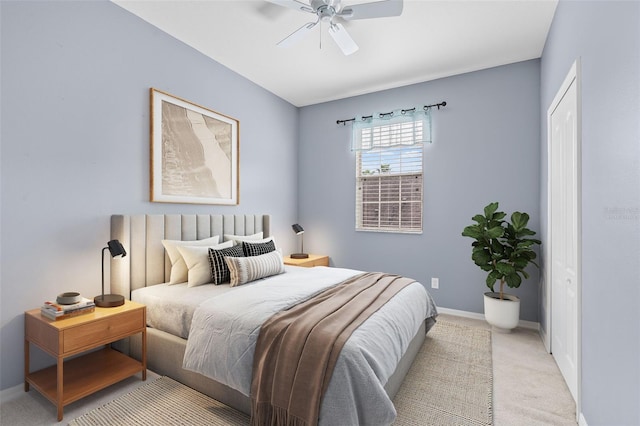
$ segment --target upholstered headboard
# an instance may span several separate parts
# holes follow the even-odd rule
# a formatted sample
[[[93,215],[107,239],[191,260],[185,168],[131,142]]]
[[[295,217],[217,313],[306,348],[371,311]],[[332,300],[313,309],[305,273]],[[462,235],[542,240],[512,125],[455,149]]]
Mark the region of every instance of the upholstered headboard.
[[[247,235],[263,232],[264,237],[270,236],[270,215],[197,215],[111,215],[111,239],[118,239],[123,245],[127,253],[125,257],[111,258],[111,292],[129,298],[132,290],[169,281],[171,264],[162,244],[162,239],[181,240],[196,240],[218,235],[222,243],[224,234]]]

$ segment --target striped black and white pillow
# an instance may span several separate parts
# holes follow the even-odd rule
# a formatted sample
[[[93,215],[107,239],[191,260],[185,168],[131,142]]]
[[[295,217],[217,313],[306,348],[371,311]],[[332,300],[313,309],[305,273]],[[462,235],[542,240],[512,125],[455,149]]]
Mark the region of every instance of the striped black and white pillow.
[[[245,256],[247,257],[263,255],[276,250],[275,244],[273,240],[261,243],[255,243],[243,241],[242,244],[242,248]]]
[[[284,267],[282,255],[276,250],[266,254],[249,257],[224,257],[229,268],[230,274],[230,286],[236,286],[241,285],[258,279],[282,273],[284,272]]]
[[[241,245],[234,246],[222,249],[209,249],[209,261],[211,270],[212,282],[216,285],[228,282],[230,281],[230,272],[226,262],[225,261],[225,257],[243,257],[244,253]]]

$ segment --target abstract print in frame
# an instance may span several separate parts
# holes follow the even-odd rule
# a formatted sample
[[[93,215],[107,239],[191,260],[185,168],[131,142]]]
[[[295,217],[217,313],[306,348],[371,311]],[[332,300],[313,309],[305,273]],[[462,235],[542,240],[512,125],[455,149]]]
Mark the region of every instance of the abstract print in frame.
[[[234,205],[238,204],[239,173],[238,169],[239,147],[239,124],[237,120],[155,89],[151,87],[151,202],[158,202]]]

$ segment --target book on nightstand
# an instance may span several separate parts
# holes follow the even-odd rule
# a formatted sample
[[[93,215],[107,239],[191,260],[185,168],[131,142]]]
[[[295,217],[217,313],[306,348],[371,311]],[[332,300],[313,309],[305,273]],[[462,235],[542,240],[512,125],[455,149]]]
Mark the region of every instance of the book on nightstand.
[[[93,300],[85,298],[82,298],[80,301],[72,304],[65,305],[54,302],[48,301],[43,304],[41,308],[41,314],[45,317],[52,320],[59,320],[83,314],[90,313],[95,311],[95,304]]]

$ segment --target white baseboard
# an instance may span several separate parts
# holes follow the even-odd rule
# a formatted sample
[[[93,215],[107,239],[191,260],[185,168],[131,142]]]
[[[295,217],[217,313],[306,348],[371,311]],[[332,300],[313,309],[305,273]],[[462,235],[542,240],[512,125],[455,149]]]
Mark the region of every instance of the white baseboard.
[[[0,402],[4,403],[12,400],[18,397],[24,393],[24,384],[22,383],[15,386],[0,391]]]
[[[476,319],[483,321],[485,320],[484,314],[452,309],[447,308],[437,307],[438,312],[440,313],[458,316],[467,318]],[[532,329],[538,331],[540,330],[540,324],[537,322],[528,321],[524,320],[520,320],[518,326],[523,328]]]
[[[484,321],[485,319],[483,314],[465,311],[452,309],[449,308],[437,307],[438,312],[440,313],[458,316],[468,318],[480,320]]]

